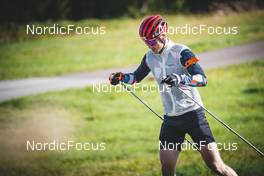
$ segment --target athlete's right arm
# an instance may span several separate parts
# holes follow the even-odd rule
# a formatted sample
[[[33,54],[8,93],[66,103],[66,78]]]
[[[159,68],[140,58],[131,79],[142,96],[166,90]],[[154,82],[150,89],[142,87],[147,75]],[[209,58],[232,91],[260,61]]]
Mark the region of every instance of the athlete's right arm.
[[[146,60],[146,56],[145,54],[141,62],[141,63],[136,70],[132,73],[127,73],[125,74],[121,72],[112,73],[109,78],[109,80],[112,85],[116,85],[120,83],[120,81],[128,84],[132,84],[140,82],[142,80],[149,74],[150,70],[148,66],[147,65]]]
[[[142,80],[149,74],[150,70],[146,62],[146,56],[145,54],[141,62],[141,63],[136,70],[132,73],[127,73],[124,75],[124,79],[123,82],[126,83],[131,84],[138,83]]]

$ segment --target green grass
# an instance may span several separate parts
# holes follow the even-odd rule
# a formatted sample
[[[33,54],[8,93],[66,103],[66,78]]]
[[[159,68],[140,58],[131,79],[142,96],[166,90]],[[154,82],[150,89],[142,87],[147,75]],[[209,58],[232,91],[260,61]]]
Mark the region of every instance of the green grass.
[[[16,176],[14,175],[46,176],[63,175],[67,176],[78,175],[99,176],[104,175],[111,176],[118,175],[122,176],[133,175],[156,176],[160,175],[160,167],[158,153],[158,138],[161,121],[157,118],[127,92],[117,93],[101,93],[93,92],[92,86],[84,89],[73,89],[61,92],[56,92],[27,97],[0,104],[0,137],[1,141],[0,150],[0,175]],[[222,118],[225,122],[238,131],[262,150],[264,150],[263,131],[264,119],[263,112],[264,79],[261,74],[264,70],[264,60],[219,69],[207,71],[208,81],[208,87],[199,88],[205,105],[210,110]],[[257,176],[263,175],[264,169],[264,160],[250,148],[212,118],[206,115],[217,141],[224,143],[237,143],[238,151],[221,151],[222,159],[237,171],[240,176],[252,175]],[[106,143],[106,150],[102,151],[36,152],[25,152],[25,141],[33,139],[40,141],[51,141],[56,138],[58,141],[69,140],[80,142]],[[198,152],[192,151],[183,151],[180,156],[177,169],[177,175],[213,175],[204,164]],[[153,108],[162,113],[159,92],[151,93],[137,90],[137,94],[149,103]],[[144,81],[143,85],[156,84],[151,81]]]
[[[77,22],[64,21],[55,23],[65,24],[74,24],[84,26],[106,26],[106,35],[97,35],[79,36],[75,35],[67,36],[53,36],[35,37],[38,39],[31,40],[32,36],[25,36],[30,39],[12,43],[0,44],[0,80],[13,79],[40,76],[50,76],[59,75],[67,73],[81,72],[116,67],[122,67],[139,63],[147,48],[138,36],[138,27],[142,19],[135,19],[122,18],[110,20],[84,20]],[[164,16],[171,27],[188,25],[197,26],[200,24],[204,24],[208,26],[216,26],[229,27],[238,26],[240,32],[236,35],[209,35],[205,32],[201,35],[169,35],[176,42],[185,44],[192,48],[195,52],[199,52],[211,50],[264,39],[263,11],[254,11],[256,12],[233,13],[226,15],[170,15]],[[20,35],[25,35],[25,26],[20,26]],[[50,25],[50,22],[38,25]]]

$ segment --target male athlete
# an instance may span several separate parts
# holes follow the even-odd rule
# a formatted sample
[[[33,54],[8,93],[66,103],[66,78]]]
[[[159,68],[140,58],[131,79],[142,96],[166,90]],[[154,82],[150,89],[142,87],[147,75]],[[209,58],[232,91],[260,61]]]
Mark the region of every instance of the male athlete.
[[[160,139],[160,159],[162,167],[162,176],[174,176],[176,168],[177,159],[181,150],[181,144],[184,142],[185,134],[188,133],[196,144],[198,144],[203,159],[209,168],[217,174],[223,176],[236,176],[235,171],[225,164],[222,160],[219,153],[213,136],[205,116],[204,110],[195,103],[177,88],[181,88],[186,93],[201,104],[203,104],[198,91],[196,87],[206,86],[207,83],[205,73],[198,63],[199,59],[189,48],[181,44],[174,43],[166,37],[167,28],[167,24],[160,15],[154,15],[146,18],[141,24],[139,30],[139,34],[141,38],[150,49],[144,56],[138,68],[132,73],[125,74],[120,72],[112,73],[109,78],[111,85],[117,85],[121,81],[128,84],[138,83],[150,73],[151,71],[159,86],[163,103],[165,113],[163,122],[161,127],[159,141]],[[168,144],[175,144],[174,148],[170,149]]]

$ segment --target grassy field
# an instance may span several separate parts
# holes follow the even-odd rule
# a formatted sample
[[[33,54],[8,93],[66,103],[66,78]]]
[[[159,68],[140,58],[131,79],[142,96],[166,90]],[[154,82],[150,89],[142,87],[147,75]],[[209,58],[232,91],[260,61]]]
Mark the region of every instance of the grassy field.
[[[117,93],[103,93],[93,92],[92,86],[84,89],[73,89],[68,91],[48,93],[19,99],[0,104],[0,172],[2,176],[28,175],[33,176],[51,176],[60,175],[71,176],[75,175],[82,176],[112,176],[116,175],[125,176],[133,175],[156,176],[160,175],[160,167],[158,153],[158,138],[161,121],[153,115],[127,92]],[[219,116],[232,127],[236,129],[245,137],[249,139],[263,151],[264,150],[263,131],[264,119],[263,112],[264,78],[261,74],[264,70],[264,60],[225,68],[207,71],[208,81],[208,87],[199,88],[206,107]],[[255,152],[208,115],[207,118],[217,141],[223,143],[237,143],[238,151],[220,151],[225,162],[236,170],[240,176],[246,176],[250,175],[259,176],[263,175],[264,169],[264,161]],[[55,140],[59,141],[72,140],[79,142],[89,142],[96,143],[105,142],[106,150],[102,151],[67,151],[57,152],[53,151],[39,152],[27,152],[25,146],[25,140],[35,140],[40,142]],[[177,175],[181,176],[202,175],[213,175],[206,167],[198,153],[194,151],[183,151],[180,156],[177,169]],[[138,94],[160,113],[163,113],[158,92],[152,93],[137,90]],[[146,85],[155,83],[149,80],[142,82]]]
[[[81,26],[106,26],[106,35],[97,35],[79,36],[75,35],[67,36],[40,37],[34,40],[24,40],[17,42],[0,44],[0,80],[21,78],[39,76],[49,76],[58,75],[75,72],[81,72],[114,67],[121,67],[133,64],[138,64],[147,48],[138,36],[138,27],[142,19],[137,19],[119,18],[121,19],[103,20],[84,20],[76,22],[67,21],[55,22],[53,23],[68,24],[73,24]],[[263,10],[253,12],[233,13],[226,15],[182,15],[164,16],[171,27],[182,26],[189,24],[194,27],[203,24],[210,26],[215,26],[230,27],[237,26],[239,30],[238,35],[210,35],[205,32],[201,35],[169,35],[174,41],[188,45],[196,52],[200,52],[249,42],[264,39],[264,24],[263,20],[264,14]],[[21,35],[25,35],[26,27],[23,25],[20,30]],[[51,25],[51,22],[38,25]]]

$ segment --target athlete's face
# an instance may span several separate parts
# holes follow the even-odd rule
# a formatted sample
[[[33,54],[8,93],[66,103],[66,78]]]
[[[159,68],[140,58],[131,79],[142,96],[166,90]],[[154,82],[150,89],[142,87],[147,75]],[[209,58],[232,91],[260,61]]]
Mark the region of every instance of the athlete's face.
[[[151,40],[145,41],[145,43],[153,52],[158,54],[164,46],[164,45],[161,41],[160,39],[155,39]],[[163,37],[165,36],[161,36],[161,40]]]
[[[159,53],[161,49],[162,49],[164,44],[163,44],[160,40],[156,39],[156,44],[152,46],[148,45],[149,48],[155,53]]]

